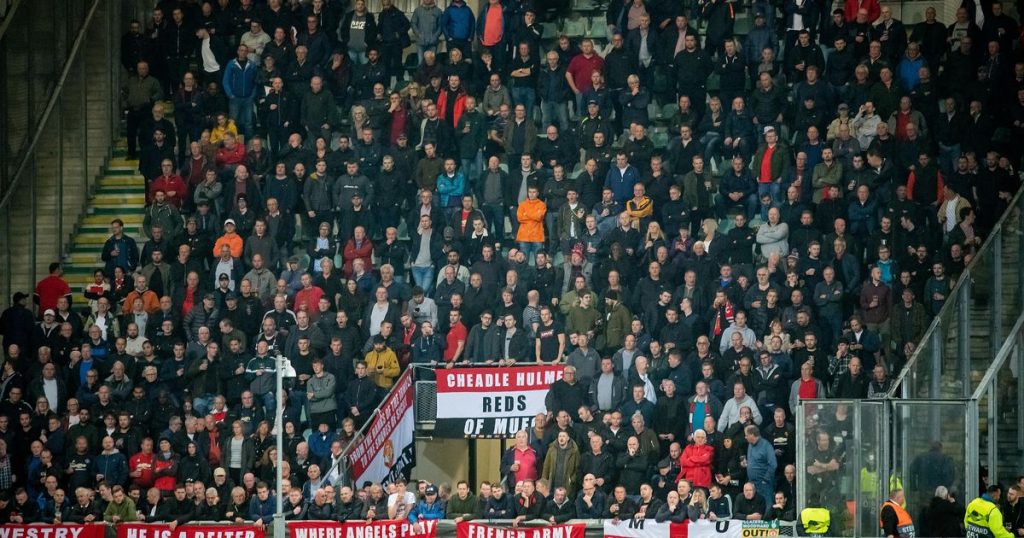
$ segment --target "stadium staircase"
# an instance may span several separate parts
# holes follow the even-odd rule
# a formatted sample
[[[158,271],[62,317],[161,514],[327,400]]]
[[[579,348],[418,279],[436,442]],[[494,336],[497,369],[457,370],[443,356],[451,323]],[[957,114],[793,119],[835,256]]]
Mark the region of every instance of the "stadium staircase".
[[[72,236],[66,258],[65,278],[71,286],[77,300],[84,287],[93,282],[93,272],[104,265],[101,259],[102,248],[109,235],[110,220],[118,217],[125,222],[125,233],[139,241],[140,250],[143,240],[142,225],[145,206],[145,180],[138,171],[138,160],[126,160],[126,142],[123,138],[115,142],[112,153],[97,181],[95,190],[87,201],[86,208]]]

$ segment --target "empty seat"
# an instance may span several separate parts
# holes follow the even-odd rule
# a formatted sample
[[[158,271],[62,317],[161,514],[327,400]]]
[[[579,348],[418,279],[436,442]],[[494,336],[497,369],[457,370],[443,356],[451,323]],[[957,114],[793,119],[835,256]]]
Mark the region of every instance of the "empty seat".
[[[587,20],[581,16],[574,15],[563,20],[563,32],[568,36],[572,38],[585,36],[587,33]]]

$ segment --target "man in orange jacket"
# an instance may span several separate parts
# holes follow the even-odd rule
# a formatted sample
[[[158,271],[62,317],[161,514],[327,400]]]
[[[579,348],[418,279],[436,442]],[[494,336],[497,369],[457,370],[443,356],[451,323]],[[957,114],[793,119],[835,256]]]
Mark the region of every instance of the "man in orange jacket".
[[[533,260],[535,255],[543,246],[545,241],[544,220],[547,209],[545,203],[538,198],[538,189],[535,185],[527,188],[527,198],[518,205],[516,215],[519,225],[516,238],[520,245],[520,250],[525,254],[528,261]]]
[[[232,257],[239,258],[243,255],[244,242],[242,237],[236,233],[236,225],[234,220],[229,218],[224,223],[224,235],[217,239],[213,249],[213,256],[220,256],[222,246],[228,246]]]

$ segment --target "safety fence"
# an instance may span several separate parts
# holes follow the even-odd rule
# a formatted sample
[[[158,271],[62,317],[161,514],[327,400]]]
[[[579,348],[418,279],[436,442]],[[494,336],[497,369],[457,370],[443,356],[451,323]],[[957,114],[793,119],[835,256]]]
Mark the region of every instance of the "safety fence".
[[[808,400],[798,407],[796,419],[797,459],[797,509],[809,507],[827,508],[831,515],[830,536],[877,536],[879,531],[879,510],[892,489],[905,489],[908,511],[916,516],[930,502],[938,485],[946,486],[957,499],[975,495],[978,482],[977,452],[978,432],[976,425],[977,401],[973,400]]]
[[[284,521],[285,538],[349,538],[406,537],[441,538],[474,536],[500,538],[578,538],[616,535],[658,538],[688,535],[695,538],[738,538],[742,536],[797,536],[797,523],[787,521],[766,521],[746,522],[735,520],[678,524],[658,523],[652,519],[631,521],[592,519],[567,521],[556,524],[543,520],[483,519],[457,523],[450,519],[420,521],[418,525],[405,520],[349,521],[341,522],[320,520]],[[262,525],[254,522],[192,521],[173,527],[166,523],[127,522],[94,524],[44,524],[10,525],[0,527],[0,537],[5,538],[276,538],[273,524]]]

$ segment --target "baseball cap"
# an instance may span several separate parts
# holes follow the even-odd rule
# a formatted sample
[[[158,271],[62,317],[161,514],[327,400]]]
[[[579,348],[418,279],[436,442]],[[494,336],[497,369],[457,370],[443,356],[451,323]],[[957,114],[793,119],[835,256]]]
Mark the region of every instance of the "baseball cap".
[[[215,300],[215,298],[213,293],[206,293],[203,298],[205,299],[203,300]]]
[[[770,126],[765,126],[763,130],[763,134],[767,134],[775,131],[775,128],[774,127],[769,125]]]
[[[436,495],[438,494],[438,490],[436,486],[431,485],[427,487],[425,491],[425,495]]]
[[[44,312],[44,316],[55,316],[55,311],[52,309],[46,309]]]
[[[588,101],[588,105],[599,105],[599,102],[595,99],[591,99]]]
[[[224,223],[225,226],[229,224],[231,225],[235,225],[236,224],[234,220],[234,219],[229,218],[225,220]]]
[[[238,300],[238,294],[233,291],[226,294],[226,300]]]

